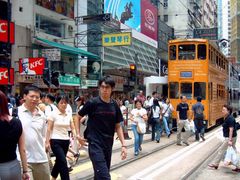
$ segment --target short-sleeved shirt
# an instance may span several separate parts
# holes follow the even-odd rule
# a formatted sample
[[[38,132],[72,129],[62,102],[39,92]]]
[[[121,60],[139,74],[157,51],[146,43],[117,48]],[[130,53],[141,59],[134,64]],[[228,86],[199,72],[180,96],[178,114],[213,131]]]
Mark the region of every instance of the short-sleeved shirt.
[[[231,115],[230,115],[226,117],[223,124],[222,123],[223,131],[223,136],[227,138],[229,137],[229,128],[232,127],[233,127],[233,137],[236,137],[237,135],[236,129],[235,126],[236,122],[233,116]]]
[[[68,113],[63,114],[57,109],[58,110],[53,111],[49,117],[49,120],[52,121],[53,121],[53,130],[51,135],[51,139],[65,140],[69,140],[68,131],[69,128],[72,121],[72,116]]]
[[[84,137],[90,141],[104,142],[102,143],[110,142],[106,144],[112,145],[115,131],[115,127],[117,123],[119,123],[124,120],[123,119],[121,111],[119,107],[115,101],[111,99],[109,103],[104,102],[99,96],[88,101],[78,113],[79,115],[83,117],[83,116],[88,115],[87,129],[86,129],[84,133]]]
[[[132,110],[131,113],[133,115],[134,121],[140,122],[141,124],[141,122],[145,122],[142,118],[143,115],[147,115],[147,111],[143,108],[139,109],[136,108]],[[131,123],[135,125],[137,124],[134,122]]]
[[[177,111],[179,111],[179,116],[180,120],[185,120],[189,117],[187,117],[187,113],[189,109],[189,107],[187,103],[179,103],[177,106]]]
[[[204,109],[204,105],[203,107],[202,103],[198,102],[192,106],[192,110],[194,113],[194,118],[195,116],[196,118],[197,110],[201,110],[199,111],[203,113]]]
[[[15,160],[17,156],[16,155],[16,150],[19,139],[22,133],[22,126],[21,121],[20,121],[16,118],[11,118],[13,119],[9,121],[11,122],[0,120],[0,153],[0,163],[2,163],[10,161]]]

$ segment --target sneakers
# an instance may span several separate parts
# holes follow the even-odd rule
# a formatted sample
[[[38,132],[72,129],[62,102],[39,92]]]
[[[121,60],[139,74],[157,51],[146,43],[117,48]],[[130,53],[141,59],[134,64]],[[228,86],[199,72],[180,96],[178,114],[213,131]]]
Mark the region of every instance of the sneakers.
[[[134,155],[137,156],[140,154],[137,152],[135,152]]]
[[[161,142],[159,141],[161,140],[156,140],[157,143]]]
[[[208,164],[208,167],[216,170],[217,168],[218,170],[218,165],[212,164]]]
[[[201,138],[204,142],[205,140],[205,139],[203,135],[200,135]]]
[[[140,144],[139,149],[139,151],[142,151],[142,148]]]
[[[170,132],[167,137],[170,138],[171,134]]]
[[[189,143],[187,142],[183,142],[183,144],[186,144],[184,145],[189,146]]]

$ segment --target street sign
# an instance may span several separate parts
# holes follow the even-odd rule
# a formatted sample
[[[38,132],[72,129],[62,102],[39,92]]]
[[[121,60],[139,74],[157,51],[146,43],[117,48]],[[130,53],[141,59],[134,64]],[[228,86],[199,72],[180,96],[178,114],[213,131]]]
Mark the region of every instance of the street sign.
[[[48,58],[46,59],[49,61],[60,61],[61,59],[61,50],[59,49],[53,48],[55,49],[42,49],[42,57]]]
[[[200,38],[212,40],[217,40],[218,38],[218,28],[201,28],[197,29],[194,29],[193,33],[193,37],[196,38]]]
[[[64,76],[60,75],[59,78],[59,83],[60,85],[71,86],[80,86],[81,82],[80,78],[75,76],[76,75],[66,74]]]
[[[131,32],[124,32],[126,33],[122,33],[108,34],[103,34],[102,37],[102,46],[106,47],[107,46],[118,46],[131,45],[132,39],[132,37]]]
[[[104,22],[111,21],[111,13],[103,13],[105,14],[91,15],[76,17],[75,19],[77,24],[91,24],[95,23]]]

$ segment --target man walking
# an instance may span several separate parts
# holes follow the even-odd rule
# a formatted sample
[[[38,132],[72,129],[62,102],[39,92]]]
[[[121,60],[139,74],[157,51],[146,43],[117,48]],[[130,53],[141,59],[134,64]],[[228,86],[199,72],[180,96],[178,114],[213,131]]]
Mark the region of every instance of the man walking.
[[[190,130],[189,122],[188,117],[189,106],[188,105],[186,102],[187,100],[186,96],[182,96],[180,97],[181,101],[182,102],[177,105],[177,127],[178,125],[177,134],[177,145],[181,145],[181,137],[183,126],[185,130],[185,133],[183,137],[183,143],[188,146],[189,145],[188,140],[188,139],[190,136],[191,135]]]
[[[25,133],[25,139],[26,151],[28,167],[30,171],[31,179],[38,180],[50,180],[50,172],[49,168],[48,159],[45,150],[44,138],[46,130],[46,118],[43,112],[39,110],[37,106],[39,102],[40,98],[40,89],[35,86],[31,85],[24,88],[24,98],[25,102],[18,108],[18,116],[22,123],[23,129]]]
[[[120,123],[123,119],[120,109],[115,101],[111,98],[111,94],[115,86],[115,82],[110,76],[106,76],[101,79],[98,84],[100,92],[99,96],[92,99],[86,103],[83,107],[78,113],[79,117],[76,122],[77,136],[80,144],[84,145],[87,139],[88,145],[89,155],[93,165],[94,171],[94,180],[109,180],[111,179],[109,171],[110,171],[110,167],[114,135],[115,129],[122,145],[121,155],[124,160],[127,155],[126,150],[126,146],[124,142],[123,132]],[[84,138],[80,136],[80,125],[79,121],[84,115],[88,115],[87,128],[84,133]]]
[[[196,141],[199,141],[200,137],[199,139],[199,134],[203,141],[205,141],[204,134],[204,113],[203,115],[204,108],[203,104],[201,102],[202,98],[201,97],[197,97],[197,103],[192,106],[192,110],[194,114],[194,120],[195,130],[196,128],[195,133],[195,137]]]

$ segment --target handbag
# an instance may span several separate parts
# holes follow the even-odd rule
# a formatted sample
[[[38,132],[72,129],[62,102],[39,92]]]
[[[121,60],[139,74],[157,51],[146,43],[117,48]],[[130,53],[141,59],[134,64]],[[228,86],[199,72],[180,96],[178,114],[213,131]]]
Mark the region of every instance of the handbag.
[[[138,122],[137,127],[137,132],[140,134],[145,134],[146,132],[146,126],[145,122]]]
[[[163,118],[163,117],[168,110],[170,105],[168,105],[167,110],[166,108],[165,112],[160,114],[160,120],[164,119]]]
[[[228,147],[224,160],[224,164],[227,165],[233,164],[233,165],[237,166],[239,162],[239,157],[235,150],[232,146],[228,146]]]

